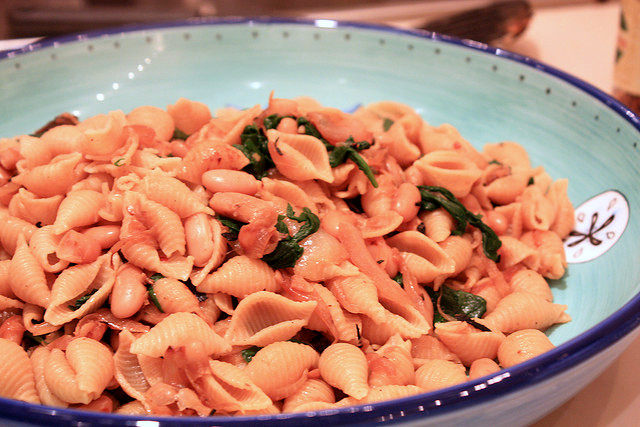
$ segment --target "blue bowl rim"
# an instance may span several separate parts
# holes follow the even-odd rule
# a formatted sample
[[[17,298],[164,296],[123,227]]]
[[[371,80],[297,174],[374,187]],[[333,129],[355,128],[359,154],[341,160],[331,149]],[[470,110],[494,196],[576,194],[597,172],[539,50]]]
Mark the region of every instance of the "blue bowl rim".
[[[89,422],[93,425],[136,425],[139,420],[157,421],[161,426],[178,424],[183,426],[218,425],[249,426],[259,422],[266,426],[287,424],[302,425],[357,423],[377,421],[410,421],[423,416],[441,416],[457,410],[496,399],[545,381],[584,362],[640,328],[640,292],[616,312],[586,331],[542,355],[492,375],[440,390],[388,401],[337,409],[285,414],[223,417],[145,417],[100,413],[42,406],[0,397],[0,405],[3,415],[21,421],[41,424]],[[56,37],[47,37],[18,49],[0,52],[0,61],[6,59],[60,45],[147,30],[157,30],[195,26],[236,25],[299,25],[324,28],[371,30],[415,37],[460,46],[520,63],[565,81],[600,101],[628,122],[640,132],[640,118],[624,105],[605,92],[582,80],[561,70],[529,57],[474,41],[423,30],[407,29],[377,24],[349,21],[264,17],[227,17],[223,18],[198,18],[149,24],[116,27]],[[51,420],[53,415],[59,417],[58,421]]]

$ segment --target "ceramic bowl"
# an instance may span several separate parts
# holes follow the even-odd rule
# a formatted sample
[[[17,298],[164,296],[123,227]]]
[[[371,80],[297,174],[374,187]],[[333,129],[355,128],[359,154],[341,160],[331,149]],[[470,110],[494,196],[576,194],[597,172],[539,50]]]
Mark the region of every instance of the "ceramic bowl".
[[[528,150],[533,165],[543,165],[553,178],[568,177],[569,195],[576,206],[576,233],[565,242],[570,265],[565,279],[551,283],[556,303],[567,304],[573,321],[546,331],[557,348],[528,362],[481,379],[450,388],[398,400],[335,410],[283,415],[206,419],[190,418],[181,419],[153,418],[162,425],[279,425],[338,425],[389,421],[420,425],[527,425],[562,404],[605,369],[637,335],[640,322],[640,264],[638,260],[640,221],[629,221],[629,206],[640,204],[640,127],[638,118],[606,94],[573,77],[532,59],[479,44],[430,33],[327,20],[299,21],[264,19],[238,19],[217,21],[206,20],[121,29],[44,40],[20,50],[0,54],[0,136],[28,133],[60,112],[70,111],[82,118],[116,109],[128,110],[146,104],[166,107],[180,96],[204,102],[213,109],[229,105],[244,107],[266,102],[271,91],[281,98],[308,95],[329,106],[350,110],[361,104],[390,99],[411,105],[431,124],[451,123],[478,148],[487,142],[518,141]],[[131,417],[57,409],[0,399],[1,424],[80,425],[159,425]]]

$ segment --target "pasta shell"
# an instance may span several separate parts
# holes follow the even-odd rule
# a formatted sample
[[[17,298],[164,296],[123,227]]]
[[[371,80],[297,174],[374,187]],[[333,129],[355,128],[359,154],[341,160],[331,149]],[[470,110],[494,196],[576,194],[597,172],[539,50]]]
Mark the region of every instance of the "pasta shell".
[[[282,133],[274,129],[269,129],[266,134],[268,139],[268,146],[269,152],[279,172],[289,179],[303,181],[313,179],[319,179],[329,183],[333,182],[333,175],[329,162],[327,150],[322,142],[313,136],[305,135],[295,135]]]
[[[323,379],[329,384],[343,391],[348,395],[358,399],[364,398],[369,393],[368,378],[368,367],[366,358],[363,352],[357,347],[351,344],[345,343],[335,343],[326,348],[320,356],[319,365],[320,373]]]
[[[465,366],[470,366],[473,361],[483,358],[493,359],[497,356],[498,349],[506,337],[499,331],[495,332],[493,331],[489,332],[481,331],[466,322],[458,321],[452,321],[436,324],[436,333],[439,339],[443,344],[457,355]],[[475,320],[482,324],[484,320]]]
[[[355,276],[340,277],[330,280],[326,284],[327,288],[333,293],[340,304],[344,309],[352,313],[360,314],[364,314],[377,323],[383,323],[387,317],[387,313],[384,307],[379,303],[377,290],[373,281],[363,274]]]
[[[47,362],[50,352],[50,348],[43,346],[37,346],[32,352],[30,357],[32,365],[35,382],[35,386],[39,396],[41,403],[49,406],[66,407],[69,405],[55,396],[51,391],[46,383],[44,375]]]
[[[453,219],[443,208],[439,208],[432,211],[426,211],[420,215],[420,217],[425,227],[425,233],[429,238],[438,243],[443,241],[451,235],[452,230],[454,230],[455,226]]]
[[[464,366],[447,360],[426,360],[416,371],[416,385],[425,391],[432,391],[462,383],[467,381],[467,377]]]
[[[366,397],[354,403],[357,404],[372,403],[397,399],[423,393],[423,389],[415,385],[410,384],[408,385],[401,385],[392,384],[388,385],[384,385],[372,387]]]
[[[82,130],[86,138],[81,140],[81,151],[88,154],[99,156],[104,155],[108,155],[114,152],[126,143],[126,134],[124,131],[124,127],[126,120],[124,113],[118,109],[105,114],[99,114],[91,117],[78,124],[78,129]]]
[[[181,312],[200,313],[200,307],[198,299],[185,284],[175,279],[167,278],[162,278],[155,281],[153,288],[159,303],[165,313],[174,313]]]
[[[261,260],[242,255],[231,258],[223,264],[215,271],[207,276],[197,287],[198,292],[213,293],[223,292],[241,298],[259,291],[264,291],[275,292],[281,289],[273,270],[268,264]]]
[[[57,273],[65,269],[69,264],[69,262],[61,259],[57,256],[56,251],[62,237],[54,234],[52,226],[45,226],[36,230],[33,234],[29,243],[32,252],[34,256],[39,262],[45,272],[52,273]]]
[[[277,341],[283,341],[291,338],[303,327],[308,323],[309,318],[317,305],[316,301],[296,302],[275,293],[263,291],[258,291],[241,300],[235,311],[224,338],[234,345],[251,345],[264,346]]]
[[[25,236],[21,234],[18,236],[17,247],[8,270],[9,282],[12,293],[25,302],[37,305],[44,307],[48,307],[51,297],[51,293],[43,269],[31,252],[25,240]]]
[[[241,369],[231,364],[210,359],[209,363],[211,375],[207,375],[202,382],[202,390],[206,395],[205,402],[218,410],[230,412],[235,411],[253,411],[264,410],[272,405],[271,399],[257,386],[253,383],[247,373]]]
[[[186,184],[175,178],[167,175],[157,174],[148,174],[141,180],[139,189],[146,197],[167,207],[178,214],[181,218],[185,218],[197,213],[202,212],[212,215],[213,211],[196,196],[189,188]]]
[[[432,151],[414,162],[414,166],[422,172],[423,178],[426,185],[445,187],[452,192],[455,197],[460,198],[469,194],[473,185],[481,177],[481,171],[472,160],[458,152],[445,150],[440,151]]]
[[[554,232],[562,239],[568,236],[573,229],[575,221],[574,208],[567,195],[568,179],[561,179],[552,183],[546,195],[553,205],[556,212],[555,218],[549,229]]]
[[[362,323],[359,316],[344,310],[343,309],[332,292],[321,284],[315,283],[311,283],[311,285],[323,304],[328,308],[329,317],[331,322],[335,328],[330,328],[326,325],[325,320],[319,315],[317,309],[309,319],[307,328],[324,332],[332,336],[335,334],[334,338],[344,342],[357,343],[360,339],[359,334],[362,329]]]
[[[52,288],[52,300],[44,315],[44,320],[52,325],[61,325],[74,319],[78,319],[98,309],[109,297],[115,281],[115,270],[105,261],[109,254],[105,254],[93,263],[74,266],[79,268],[69,268],[59,275]],[[77,297],[88,296],[87,300],[78,308],[74,307]],[[89,294],[92,290],[96,290],[93,294]],[[97,267],[97,273],[92,273]],[[61,276],[68,271],[69,273]]]
[[[107,347],[98,341],[88,338],[80,337],[72,340],[67,347],[66,352],[66,357],[69,363],[77,375],[78,386],[80,390],[87,393],[92,400],[98,397],[104,390],[111,381],[114,373],[113,355]]]
[[[394,157],[402,167],[407,167],[408,166],[420,157],[421,153],[419,147],[410,141],[406,133],[405,129],[400,122],[394,122],[391,126],[388,131],[379,136],[376,141],[388,150],[390,155]]]
[[[551,201],[545,197],[543,192],[538,188],[534,186],[529,186],[524,189],[519,200],[522,204],[523,225],[525,229],[534,230],[549,230],[555,219],[556,211]]]
[[[502,368],[492,359],[485,358],[476,359],[470,366],[469,371],[469,379],[472,380],[488,375],[498,372]]]
[[[151,387],[141,367],[137,355],[130,352],[131,345],[135,340],[134,335],[127,330],[122,330],[119,335],[119,341],[118,348],[114,356],[114,376],[120,386],[126,394],[137,400],[145,400],[144,393]]]
[[[554,346],[546,335],[542,332],[536,329],[524,329],[510,334],[503,342],[498,351],[498,360],[503,367],[507,368],[530,359],[546,352],[554,348]]]
[[[509,283],[514,292],[529,292],[537,295],[549,302],[553,302],[553,295],[549,285],[542,275],[533,270],[527,269],[521,269],[511,276]]]
[[[315,281],[321,281],[330,279],[337,276],[352,275],[357,273],[357,268],[348,262],[349,255],[338,240],[320,228],[316,233],[311,234],[300,243],[304,250],[303,254],[298,260],[294,268],[294,272],[308,280]]]
[[[456,268],[455,262],[440,246],[423,234],[417,231],[404,231],[393,236],[387,239],[387,243],[401,251],[402,256],[409,268],[414,274],[419,283],[429,283],[439,276],[446,276],[452,274]]]
[[[491,322],[496,328],[505,333],[511,333],[523,329],[535,329],[544,330],[556,323],[564,323],[570,320],[569,315],[565,313],[567,305],[556,304],[549,302],[542,297],[528,292],[513,292],[502,299],[494,310],[484,318],[487,322]]]
[[[8,339],[0,338],[0,396],[8,398],[20,400],[31,403],[40,404],[40,399],[36,390],[35,381],[31,362],[27,353],[21,346]]]
[[[90,225],[96,223],[99,219],[98,211],[104,206],[104,196],[99,192],[91,190],[76,190],[68,193],[64,199],[60,204],[52,230],[56,234],[61,234],[70,229]]]
[[[501,164],[509,166],[512,170],[529,170],[531,167],[529,156],[523,146],[517,143],[509,141],[498,142],[500,143],[489,144],[485,144],[482,151],[491,159]]]
[[[551,231],[530,231],[525,233],[521,236],[521,240],[530,247],[535,248],[540,255],[540,264],[537,271],[545,277],[551,279],[560,279],[564,274],[567,264],[563,243],[558,235]]]
[[[160,249],[166,257],[170,257],[175,254],[180,255],[185,255],[186,249],[186,244],[185,231],[181,219],[177,213],[161,204],[148,199],[145,197],[131,192],[124,196],[126,201],[129,194],[133,195],[139,209],[138,214],[141,221],[153,234],[158,242]]]
[[[173,104],[167,106],[167,111],[173,119],[176,127],[189,135],[195,133],[211,119],[211,113],[208,106],[203,103],[186,99],[181,97]]]
[[[181,164],[176,170],[176,176],[182,180],[198,184],[202,184],[202,174],[207,171],[213,169],[227,169],[240,170],[250,162],[240,150],[220,140],[214,139],[209,139],[198,143],[191,148],[183,158]]]
[[[20,188],[17,194],[12,197],[8,207],[9,214],[22,219],[33,224],[49,225],[53,223],[55,219],[56,213],[60,204],[63,199],[63,195],[57,195],[45,198],[39,198],[34,194],[24,188]]]
[[[0,260],[0,295],[10,298],[16,297],[11,289],[9,271],[11,260],[7,259],[5,260]]]
[[[5,213],[0,213],[0,244],[9,255],[13,255],[16,249],[20,234],[24,235],[25,240],[28,244],[32,235],[37,230],[36,226],[19,218],[14,217]]]
[[[500,239],[502,243],[501,247],[497,250],[500,257],[500,266],[504,269],[514,266],[518,264],[523,264],[532,269],[538,269],[541,261],[539,252],[524,242],[511,236],[501,236]]]
[[[313,348],[305,344],[285,341],[270,344],[258,351],[244,370],[254,383],[268,395],[273,401],[284,399],[293,393],[306,381],[308,372],[318,366],[319,355]]]
[[[283,412],[295,412],[302,404],[313,402],[320,402],[332,404],[335,403],[335,395],[332,387],[323,380],[321,379],[308,379],[292,394],[285,399],[283,407]]]
[[[388,342],[377,350],[375,354],[369,354],[367,357],[369,365],[369,384],[372,389],[376,387],[391,385],[406,385],[415,384],[415,378],[413,358],[411,354],[411,342],[402,340],[398,335],[392,337]]]
[[[159,357],[163,356],[169,347],[176,348],[187,345],[190,341],[197,341],[203,343],[206,354],[210,354],[220,355],[230,350],[230,346],[224,339],[219,336],[200,318],[197,315],[189,313],[172,313],[156,325],[147,333],[137,338],[135,342],[131,345],[130,351],[135,354],[153,357]]]
[[[35,167],[24,173],[14,177],[12,181],[23,186],[32,193],[40,197],[50,197],[65,194],[71,186],[85,177],[85,173],[81,168],[82,155],[80,152],[58,155],[48,164]]]

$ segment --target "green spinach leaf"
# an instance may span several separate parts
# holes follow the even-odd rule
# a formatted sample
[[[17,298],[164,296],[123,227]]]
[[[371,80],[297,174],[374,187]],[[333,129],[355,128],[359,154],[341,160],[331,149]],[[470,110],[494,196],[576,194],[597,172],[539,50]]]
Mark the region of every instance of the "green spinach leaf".
[[[495,232],[481,220],[481,216],[472,213],[448,190],[442,187],[432,186],[418,186],[421,196],[421,209],[431,211],[441,207],[447,211],[456,222],[456,227],[451,234],[460,235],[465,232],[467,225],[471,225],[477,228],[481,231],[483,240],[483,250],[486,257],[498,263],[499,257],[497,250],[501,247],[502,243]]]
[[[438,291],[434,291],[430,286],[425,288],[430,296],[434,309],[434,323],[443,322],[448,321],[442,314],[464,321],[472,320],[470,318],[480,318],[486,311],[486,300],[479,296],[460,290],[455,290],[443,285]],[[438,309],[438,298],[440,307],[441,313]]]
[[[262,347],[254,346],[241,350],[241,354],[246,363],[252,362],[251,361],[257,352],[262,349]]]
[[[77,310],[90,299],[91,296],[96,293],[98,289],[94,289],[87,294],[77,299],[74,304],[67,306],[73,311]]]
[[[269,169],[275,166],[268,150],[268,141],[262,130],[254,124],[246,126],[240,136],[241,144],[234,144],[234,147],[238,149],[246,156],[250,163],[243,170],[254,175],[257,179],[261,179],[267,175]]]
[[[275,269],[281,269],[295,266],[296,261],[302,256],[304,250],[299,244],[303,239],[314,233],[319,229],[320,221],[318,217],[308,208],[304,207],[300,215],[296,216],[292,206],[288,203],[286,217],[302,224],[294,236],[288,235],[279,241],[275,249],[270,253],[263,256],[261,259]],[[289,230],[284,220],[284,216],[280,216],[276,225],[277,230],[284,234],[289,234]]]

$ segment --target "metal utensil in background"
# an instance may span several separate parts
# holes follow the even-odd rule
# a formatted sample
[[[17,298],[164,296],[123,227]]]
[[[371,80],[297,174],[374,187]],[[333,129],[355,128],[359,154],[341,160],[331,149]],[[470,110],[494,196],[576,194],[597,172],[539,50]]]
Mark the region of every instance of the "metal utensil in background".
[[[465,39],[469,39],[487,44],[506,47],[524,32],[533,14],[532,8],[528,0],[510,0],[496,2],[489,5],[468,10],[434,20],[428,21],[419,27],[423,29]]]

